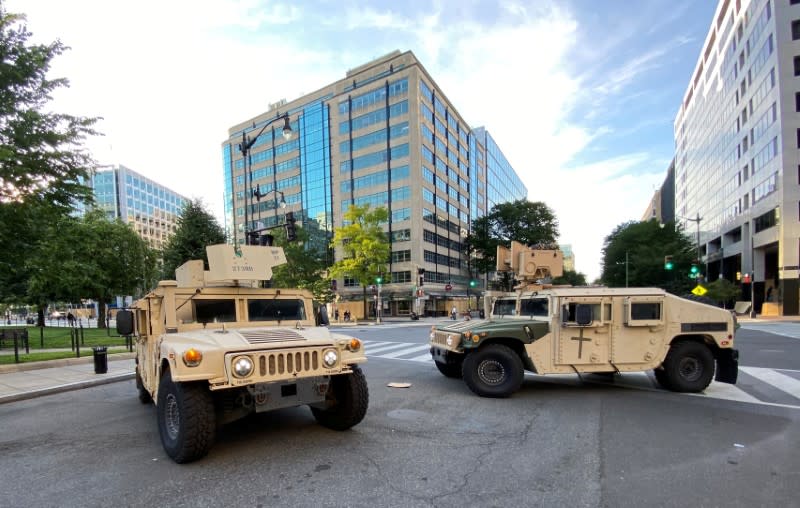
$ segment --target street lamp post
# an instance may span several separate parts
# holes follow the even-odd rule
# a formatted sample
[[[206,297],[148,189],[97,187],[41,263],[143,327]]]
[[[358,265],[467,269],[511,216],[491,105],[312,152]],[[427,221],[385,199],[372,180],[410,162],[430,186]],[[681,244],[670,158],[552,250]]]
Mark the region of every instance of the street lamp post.
[[[285,209],[287,205],[285,199],[284,193],[276,189],[271,189],[262,193],[258,184],[256,189],[253,193],[253,198],[254,196],[259,203],[262,198],[267,196],[271,193],[275,193],[275,210],[276,224],[277,222],[277,208]],[[252,234],[253,236],[248,243],[251,244],[258,243],[254,241],[260,232],[271,228],[262,226],[262,227],[249,232],[248,235]],[[268,236],[267,245],[271,245],[272,236]],[[260,206],[259,209],[259,219],[261,218],[260,211]],[[280,196],[280,201],[277,200],[279,194]]]
[[[245,204],[244,223],[245,245],[250,243],[248,211],[251,201],[251,169],[252,163],[250,153],[253,146],[261,134],[265,131],[267,127],[280,120],[284,121],[282,132],[284,139],[288,141],[292,135],[292,130],[290,125],[288,112],[277,116],[265,123],[255,136],[249,138],[244,129],[242,133],[242,141],[239,145],[239,149],[242,154],[244,162],[245,178],[244,184],[245,190]],[[255,129],[255,121],[252,128]]]
[[[677,216],[677,218],[688,221],[697,223],[696,236],[697,262],[699,263],[701,259],[700,233],[700,223],[702,219],[697,212],[696,218],[692,218]]]

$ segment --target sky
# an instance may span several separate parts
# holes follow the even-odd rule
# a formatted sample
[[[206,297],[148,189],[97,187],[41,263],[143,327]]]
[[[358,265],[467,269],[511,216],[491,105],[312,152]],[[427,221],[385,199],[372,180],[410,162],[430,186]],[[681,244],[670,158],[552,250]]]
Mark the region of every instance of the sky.
[[[218,0],[212,2],[145,0],[130,2],[101,0],[0,0],[7,12],[26,14],[32,42],[43,43],[59,39],[71,49],[53,60],[48,78],[66,77],[71,85],[53,94],[53,110],[81,116],[102,117],[96,127],[104,135],[85,142],[99,164],[122,164],[190,198],[198,198],[222,222],[223,191],[221,146],[230,127],[265,112],[269,104],[285,98],[290,101],[344,77],[347,70],[395,50],[411,50],[471,127],[485,126],[527,186],[529,201],[542,201],[555,212],[559,225],[559,243],[572,245],[577,269],[591,282],[601,275],[604,240],[620,223],[639,220],[664,177],[674,152],[673,122],[701,50],[717,4],[715,0],[610,0],[448,1],[436,0],[395,2]]]

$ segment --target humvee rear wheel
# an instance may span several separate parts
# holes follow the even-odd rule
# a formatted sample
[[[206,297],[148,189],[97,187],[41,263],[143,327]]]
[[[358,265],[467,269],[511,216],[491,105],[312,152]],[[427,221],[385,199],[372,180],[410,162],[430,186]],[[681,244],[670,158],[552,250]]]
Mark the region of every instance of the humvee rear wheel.
[[[671,347],[663,364],[663,370],[667,388],[673,391],[682,392],[700,392],[709,386],[714,374],[714,358],[708,347],[696,342],[681,342]]]
[[[138,392],[138,398],[142,404],[147,404],[152,402],[152,398],[149,392],[145,388],[139,373],[139,369],[138,365],[135,369],[135,379],[136,385]]]
[[[437,361],[434,361],[435,364],[440,373],[449,378],[462,378],[462,367],[463,359],[460,359],[451,363],[445,363]]]
[[[205,456],[213,444],[215,436],[215,413],[212,399],[208,390],[203,385],[188,383],[174,383],[171,379],[170,371],[162,373],[157,399],[157,415],[159,432],[164,450],[177,463],[189,462]]]
[[[490,344],[468,354],[463,361],[462,373],[464,381],[471,390],[479,396],[501,398],[510,396],[520,388],[524,375],[524,371],[521,359],[511,348],[500,344]]]
[[[338,375],[331,377],[327,400],[329,404],[326,408],[319,408],[311,406],[311,411],[318,423],[333,430],[346,430],[354,426],[362,421],[367,411],[369,398],[367,381],[359,366],[353,365],[351,374]]]

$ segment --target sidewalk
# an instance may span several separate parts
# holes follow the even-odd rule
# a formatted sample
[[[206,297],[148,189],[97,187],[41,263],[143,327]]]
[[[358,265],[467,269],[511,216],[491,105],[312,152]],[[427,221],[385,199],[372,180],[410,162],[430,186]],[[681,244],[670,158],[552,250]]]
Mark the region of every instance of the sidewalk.
[[[104,374],[95,374],[93,358],[88,357],[6,365],[0,365],[0,404],[104,384],[134,379],[134,352],[108,355],[108,371]]]

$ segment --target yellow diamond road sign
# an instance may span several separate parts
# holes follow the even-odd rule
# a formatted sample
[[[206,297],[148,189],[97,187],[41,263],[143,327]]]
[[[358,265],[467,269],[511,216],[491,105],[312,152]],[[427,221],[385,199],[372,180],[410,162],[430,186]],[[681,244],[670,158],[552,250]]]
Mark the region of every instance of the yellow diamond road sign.
[[[697,296],[702,296],[706,294],[707,293],[707,289],[703,287],[704,286],[698,284],[692,291],[693,294]]]

